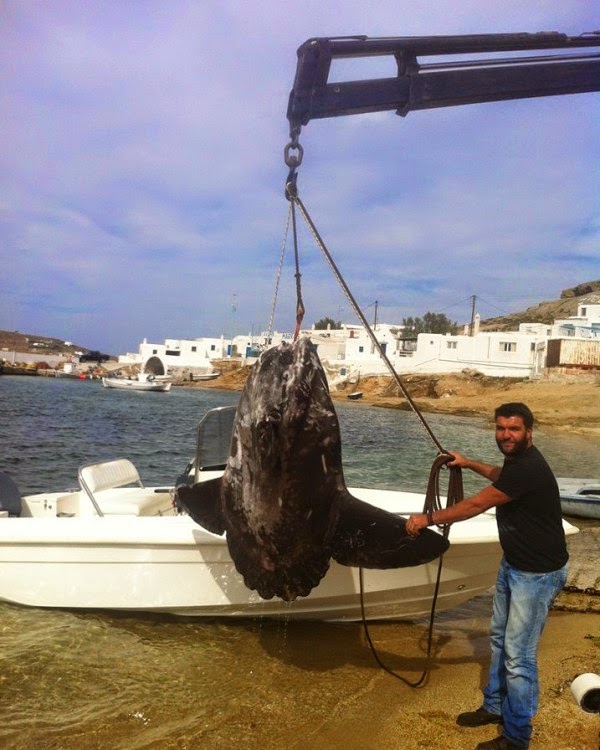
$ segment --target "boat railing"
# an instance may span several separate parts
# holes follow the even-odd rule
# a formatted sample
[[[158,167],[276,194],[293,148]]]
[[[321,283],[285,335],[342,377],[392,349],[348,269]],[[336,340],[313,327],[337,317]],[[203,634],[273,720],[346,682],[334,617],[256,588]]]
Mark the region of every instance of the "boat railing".
[[[208,411],[199,423],[197,433],[196,451],[194,459],[194,481],[198,482],[201,471],[224,469],[230,452],[230,446],[234,420],[237,407],[232,405],[225,407],[217,407]]]
[[[233,406],[213,408],[206,413],[200,421],[197,430],[196,450],[193,457],[184,470],[176,479],[176,485],[197,483],[200,479],[200,472],[224,470],[229,456],[233,424],[237,407]]]

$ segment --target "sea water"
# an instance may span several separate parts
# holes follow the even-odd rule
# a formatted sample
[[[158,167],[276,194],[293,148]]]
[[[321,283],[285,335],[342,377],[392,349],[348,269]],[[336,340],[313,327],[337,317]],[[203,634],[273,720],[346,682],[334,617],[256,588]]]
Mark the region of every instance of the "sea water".
[[[7,750],[196,750],[200,748],[305,748],[335,716],[360,713],[372,701],[387,700],[389,686],[366,646],[359,624],[332,624],[258,620],[247,621],[183,620],[169,617],[28,609],[0,603],[0,749]],[[132,458],[146,484],[171,485],[192,456],[198,419],[211,407],[235,404],[239,394],[211,389],[173,388],[169,394],[105,390],[98,381],[0,376],[0,470],[10,472],[24,494],[75,487],[79,465],[117,457]],[[375,408],[356,403],[338,404],[347,484],[409,489],[423,492],[436,450],[415,417],[408,412]],[[426,663],[422,646],[426,622],[374,624],[372,634],[390,665],[414,680]],[[600,475],[598,440],[535,431],[535,440],[559,476]],[[489,420],[425,415],[440,444],[486,461],[499,460]],[[484,596],[440,617],[435,631],[447,641],[460,632],[468,632],[461,658],[486,661],[489,599]],[[350,729],[339,736],[340,747],[355,747]]]

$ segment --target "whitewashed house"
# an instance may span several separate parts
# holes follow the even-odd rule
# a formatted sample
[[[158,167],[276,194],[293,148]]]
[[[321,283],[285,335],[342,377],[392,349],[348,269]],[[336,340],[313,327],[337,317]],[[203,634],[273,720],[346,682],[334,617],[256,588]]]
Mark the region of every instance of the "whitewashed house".
[[[423,333],[418,335],[416,352],[409,358],[403,358],[398,364],[398,371],[409,372],[456,372],[466,369],[476,370],[486,375],[498,377],[527,377],[531,375],[536,363],[538,343],[545,339],[541,336],[511,331],[507,332],[480,332],[473,336]]]
[[[454,372],[470,369],[495,377],[537,377],[548,367],[600,369],[600,295],[595,295],[579,304],[576,316],[558,320],[552,324],[522,323],[517,331],[480,331],[478,315],[474,320],[473,335],[461,335],[421,333],[415,340],[404,338],[402,325],[377,324],[375,335],[398,373],[421,372],[431,373]],[[213,360],[235,357],[250,365],[264,349],[292,339],[292,334],[276,332],[239,335],[230,340],[223,337],[186,340],[167,339],[163,344],[153,344],[143,340],[138,353],[119,356],[119,364],[143,364],[153,357],[159,357],[167,369],[183,368],[200,369],[210,367]],[[331,383],[385,373],[387,369],[370,337],[362,325],[345,324],[339,329],[318,330],[314,328],[302,331],[302,335],[308,335],[317,347]]]
[[[577,315],[555,321],[548,339],[545,360],[545,366],[551,370],[561,370],[568,373],[577,370],[600,371],[600,295],[593,295],[589,301],[579,303]]]
[[[149,343],[145,338],[140,345],[137,354],[128,353],[118,357],[119,364],[126,365],[138,364],[142,365],[152,357],[158,357],[164,364],[167,371],[173,368],[180,368],[199,369],[211,367],[211,360],[227,357],[227,347],[231,344],[222,336],[218,338],[202,338],[187,340],[166,339],[163,344]]]

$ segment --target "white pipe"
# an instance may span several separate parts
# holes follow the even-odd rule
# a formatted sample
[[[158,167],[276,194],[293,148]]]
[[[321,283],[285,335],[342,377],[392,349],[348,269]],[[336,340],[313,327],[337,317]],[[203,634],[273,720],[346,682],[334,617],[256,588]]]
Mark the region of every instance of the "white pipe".
[[[600,676],[593,673],[585,673],[578,676],[571,684],[571,691],[578,705],[585,711],[589,713],[600,713]]]

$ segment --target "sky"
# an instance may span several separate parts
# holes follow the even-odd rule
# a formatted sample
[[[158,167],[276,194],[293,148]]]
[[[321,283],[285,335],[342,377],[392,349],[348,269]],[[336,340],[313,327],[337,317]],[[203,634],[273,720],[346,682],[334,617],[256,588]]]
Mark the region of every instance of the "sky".
[[[405,2],[366,0],[130,0],[1,0],[0,19],[0,329],[57,337],[114,355],[137,350],[141,341],[258,333],[268,329],[282,247],[285,253],[274,321],[276,331],[293,331],[296,302],[292,240],[284,242],[288,213],[283,152],[288,139],[287,100],[294,78],[297,48],[309,37],[353,35],[385,36],[554,31],[575,35],[600,28],[600,3],[587,0],[409,0]],[[472,295],[483,320],[558,297],[563,289],[600,277],[598,93],[416,111],[402,119],[391,112],[310,121],[300,134],[305,156],[298,173],[298,191],[366,318],[394,324],[432,310],[462,324],[470,319]],[[299,225],[299,246],[306,327],[326,316],[352,324],[357,319],[308,232]],[[356,64],[335,71],[344,81],[355,76]]]

